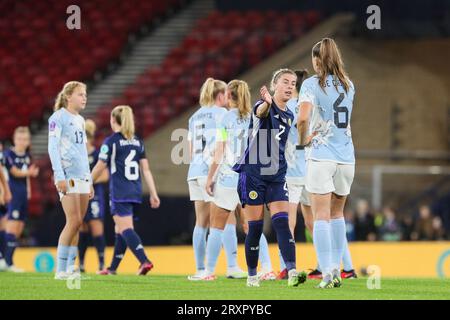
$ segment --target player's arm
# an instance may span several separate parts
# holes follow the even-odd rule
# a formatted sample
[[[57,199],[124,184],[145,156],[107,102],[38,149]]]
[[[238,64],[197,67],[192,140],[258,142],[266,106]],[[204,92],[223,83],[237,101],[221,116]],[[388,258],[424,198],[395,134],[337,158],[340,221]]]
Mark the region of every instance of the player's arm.
[[[31,192],[32,192],[30,180],[30,177],[27,177],[27,181],[26,179],[27,185],[27,197],[28,201],[30,198],[31,200],[32,194]]]
[[[17,178],[24,178],[35,177],[38,175],[39,171],[38,167],[34,166],[36,165],[32,165],[26,170],[21,170],[14,166],[11,166],[10,170],[9,171],[11,175]]]
[[[2,190],[3,201],[4,203],[5,204],[10,202],[12,198],[12,195],[10,190],[9,185],[4,174],[3,167],[4,166],[0,165],[0,186]]]
[[[214,178],[220,165],[222,162],[225,148],[226,144],[226,141],[217,141],[216,144],[213,160],[211,165],[210,166],[207,178],[206,186],[206,190],[209,195],[213,196]]]
[[[105,183],[109,181],[109,173],[107,169],[104,169],[100,174],[100,175],[95,182],[96,183]]]
[[[58,191],[64,194],[67,192],[67,185],[64,172],[62,168],[62,164],[60,154],[60,144],[62,127],[60,123],[54,119],[49,119],[49,130],[48,147],[48,151],[52,166],[56,187]]]
[[[266,86],[263,86],[260,90],[261,98],[264,102],[256,107],[256,116],[260,118],[264,118],[268,116],[272,102],[272,98]]]
[[[106,181],[108,181],[109,177],[108,171],[107,168],[107,163],[101,159],[100,159],[93,168],[91,173],[92,179],[93,184],[104,182],[103,181],[101,181],[102,176],[104,179],[104,172],[106,171],[107,178]]]
[[[312,136],[308,138],[307,134],[309,130],[309,124],[312,107],[312,104],[309,102],[301,102],[300,105],[300,110],[297,121],[297,126],[300,146],[305,146],[309,144],[311,140]]]
[[[158,208],[160,204],[160,200],[157,193],[156,187],[153,176],[150,170],[148,161],[146,158],[142,158],[139,163],[140,163],[140,167],[142,171],[144,179],[146,183],[150,193],[150,203],[152,208],[154,209]]]

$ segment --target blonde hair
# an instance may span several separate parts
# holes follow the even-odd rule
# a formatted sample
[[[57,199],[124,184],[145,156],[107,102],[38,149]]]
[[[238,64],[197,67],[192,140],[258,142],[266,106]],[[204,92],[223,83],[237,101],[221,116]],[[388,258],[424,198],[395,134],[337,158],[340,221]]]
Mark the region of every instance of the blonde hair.
[[[325,86],[326,76],[331,75],[338,78],[340,82],[343,86],[347,93],[350,87],[350,82],[347,73],[345,72],[343,60],[342,60],[339,48],[333,39],[329,38],[325,38],[315,44],[312,50],[312,56],[317,58],[319,83],[323,90]],[[335,87],[337,90],[337,86],[335,83]]]
[[[67,106],[67,97],[71,95],[77,87],[81,86],[82,87],[86,88],[86,84],[76,81],[71,81],[66,83],[63,87],[63,88],[58,94],[55,101],[54,107],[54,111],[57,111],[62,108],[66,108]]]
[[[200,97],[199,102],[200,106],[210,106],[214,105],[215,100],[217,97],[219,93],[225,93],[226,89],[227,86],[225,82],[211,78],[207,78],[207,79],[203,84],[200,90]]]
[[[237,107],[239,111],[240,118],[246,118],[251,112],[251,98],[250,91],[248,85],[245,81],[239,80],[233,80],[228,83],[228,89],[231,95],[231,99],[230,103],[233,107]]]
[[[89,119],[88,118],[85,122],[85,128],[86,134],[88,139],[94,139],[95,134],[96,130],[96,125],[93,120]]]
[[[134,137],[135,131],[135,127],[133,111],[131,107],[126,105],[117,106],[112,110],[111,115],[113,117],[117,124],[121,126],[121,133],[126,139],[130,140]]]
[[[20,126],[15,129],[13,134],[13,138],[18,134],[26,134],[30,136],[31,136],[31,133],[29,127],[25,126]]]
[[[297,76],[295,72],[292,70],[288,68],[281,68],[273,73],[272,79],[270,85],[270,89],[273,93],[275,90],[275,85],[278,81],[281,76],[285,74],[291,74],[295,76]]]

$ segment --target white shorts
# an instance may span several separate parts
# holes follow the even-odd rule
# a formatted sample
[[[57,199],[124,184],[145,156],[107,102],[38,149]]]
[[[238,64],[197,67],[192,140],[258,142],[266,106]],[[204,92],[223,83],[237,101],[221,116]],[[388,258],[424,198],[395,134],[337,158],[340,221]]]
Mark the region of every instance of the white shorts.
[[[207,178],[205,177],[201,177],[193,180],[189,180],[188,182],[190,198],[191,201],[198,201],[213,202],[213,197],[209,196],[205,189],[206,185]]]
[[[305,184],[295,183],[289,182],[289,180],[288,179],[287,184],[289,195],[289,203],[297,204],[301,203],[301,204],[309,206],[311,205],[310,200],[310,195],[308,191],[306,189]]]
[[[308,160],[307,163],[306,188],[308,192],[319,194],[334,193],[341,196],[349,195],[354,176],[355,170],[355,164],[340,164],[328,161],[324,161]]]
[[[213,201],[215,205],[219,207],[230,211],[234,211],[240,203],[239,194],[238,196],[237,188],[229,188],[218,185],[215,185],[214,192],[214,197]]]
[[[68,179],[70,180],[66,180],[67,186],[67,193],[65,194],[90,194],[91,190],[91,184],[88,180],[74,179]],[[64,193],[58,192],[59,194],[60,200],[64,197]]]

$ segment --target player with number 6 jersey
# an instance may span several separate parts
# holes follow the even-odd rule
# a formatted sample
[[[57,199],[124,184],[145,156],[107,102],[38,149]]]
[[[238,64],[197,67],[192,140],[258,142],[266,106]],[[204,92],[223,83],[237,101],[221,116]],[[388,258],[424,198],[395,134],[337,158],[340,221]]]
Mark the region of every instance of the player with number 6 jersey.
[[[159,208],[160,202],[146,156],[144,142],[135,136],[135,128],[133,112],[129,106],[117,106],[112,110],[110,122],[114,133],[105,140],[100,150],[99,160],[92,171],[92,179],[96,183],[104,169],[108,168],[110,176],[110,195],[111,211],[115,224],[116,237],[113,260],[110,267],[104,270],[99,274],[115,274],[118,266],[128,246],[140,263],[137,275],[146,275],[153,267],[153,263],[147,258],[140,238],[134,229],[133,220],[133,215],[142,201],[142,186],[140,173],[141,168],[150,193],[150,204],[153,209]]]

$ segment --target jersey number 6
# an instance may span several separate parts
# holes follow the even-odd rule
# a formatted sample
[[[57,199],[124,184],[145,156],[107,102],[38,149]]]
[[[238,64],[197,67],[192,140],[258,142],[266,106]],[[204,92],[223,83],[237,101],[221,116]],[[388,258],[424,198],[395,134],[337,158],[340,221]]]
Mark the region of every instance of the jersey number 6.
[[[335,125],[339,128],[347,128],[348,124],[348,108],[344,106],[339,106],[339,105],[344,99],[344,94],[342,93],[341,92],[338,98],[334,103],[333,106],[334,112],[335,110],[334,117],[334,121]],[[339,113],[344,113],[344,118],[345,118],[344,122],[340,122]]]

